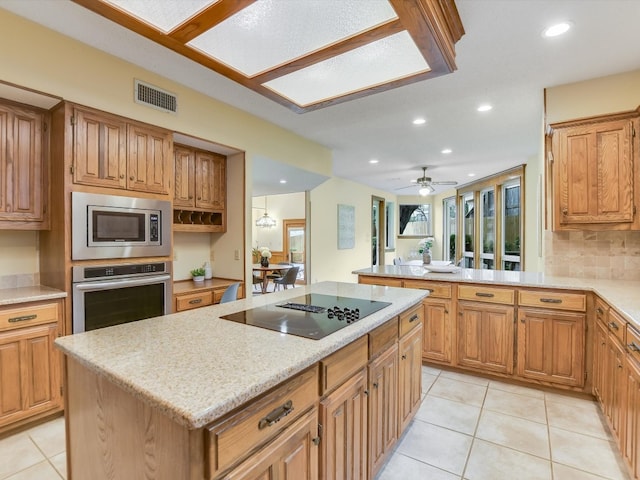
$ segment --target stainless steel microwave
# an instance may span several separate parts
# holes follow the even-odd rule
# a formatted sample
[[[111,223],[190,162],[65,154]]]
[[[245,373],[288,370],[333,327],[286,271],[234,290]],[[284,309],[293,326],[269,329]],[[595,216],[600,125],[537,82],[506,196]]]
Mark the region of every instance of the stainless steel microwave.
[[[171,252],[171,203],[167,201],[79,192],[72,192],[72,260],[119,258],[169,256]]]

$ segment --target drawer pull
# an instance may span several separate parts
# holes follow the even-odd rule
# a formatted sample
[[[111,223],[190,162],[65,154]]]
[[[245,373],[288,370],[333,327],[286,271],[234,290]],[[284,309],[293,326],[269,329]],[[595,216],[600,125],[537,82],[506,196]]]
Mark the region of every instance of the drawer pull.
[[[202,303],[202,298],[199,298],[191,300],[188,303],[193,305]]]
[[[540,301],[544,303],[562,304],[562,299],[544,298],[540,298]]]
[[[9,318],[8,321],[11,323],[15,323],[25,321],[33,320],[37,318],[37,314],[33,314],[31,315],[27,315]]]
[[[629,344],[628,345],[629,349],[632,351],[640,352],[640,346],[639,346],[634,342],[633,341]]]
[[[290,399],[281,406],[275,409],[271,412],[265,417],[259,421],[258,428],[261,430],[265,428],[273,425],[293,411],[293,405]]]
[[[318,446],[319,445],[321,440],[319,436],[317,437],[316,437],[312,439],[312,443],[316,446]]]
[[[495,296],[493,293],[477,292],[476,291],[475,296],[480,297],[482,297],[491,298]]]
[[[409,323],[411,323],[419,319],[419,315],[418,314],[414,314],[409,320]]]
[[[600,315],[604,314],[604,312],[602,308],[600,307],[597,308],[597,313]]]
[[[608,323],[609,327],[610,327],[615,330],[619,330],[619,326],[614,322],[613,321]]]

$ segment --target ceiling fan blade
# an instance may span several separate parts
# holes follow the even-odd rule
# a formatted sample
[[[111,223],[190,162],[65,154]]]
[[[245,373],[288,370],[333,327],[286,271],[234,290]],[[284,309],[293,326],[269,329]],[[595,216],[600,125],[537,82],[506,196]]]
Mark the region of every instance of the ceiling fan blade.
[[[395,190],[398,190],[410,188],[419,187],[419,185],[417,184],[414,184],[406,186],[403,187],[395,188]]]
[[[456,185],[459,183],[455,181],[437,181],[435,182],[430,182],[434,185]]]

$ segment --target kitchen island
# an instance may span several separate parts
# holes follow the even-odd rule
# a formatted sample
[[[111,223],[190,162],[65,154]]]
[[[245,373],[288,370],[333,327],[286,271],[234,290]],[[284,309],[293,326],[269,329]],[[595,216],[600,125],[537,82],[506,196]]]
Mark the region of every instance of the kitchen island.
[[[398,289],[342,283],[325,282],[278,293],[131,323],[60,338],[55,343],[64,352],[67,377],[66,407],[68,464],[71,479],[126,479],[139,478],[163,480],[217,478],[234,468],[227,478],[243,478],[241,459],[261,448],[288,449],[287,444],[279,445],[284,434],[272,435],[268,431],[281,432],[284,427],[301,437],[309,426],[317,430],[316,409],[319,400],[336,385],[338,392],[352,381],[344,372],[355,378],[363,372],[377,338],[368,334],[383,328],[388,338],[390,322],[396,321],[396,349],[405,324],[415,327],[417,314],[403,319],[403,313],[420,303],[426,292],[412,289]],[[389,302],[388,306],[320,340],[312,340],[224,320],[221,316],[301,296],[307,292]],[[304,462],[318,455],[317,451],[305,444]],[[415,366],[415,357],[402,355]],[[419,391],[419,379],[410,388]],[[261,457],[252,462],[243,462],[259,466]],[[352,366],[366,363],[354,373]],[[316,478],[317,472],[309,472],[309,478]]]

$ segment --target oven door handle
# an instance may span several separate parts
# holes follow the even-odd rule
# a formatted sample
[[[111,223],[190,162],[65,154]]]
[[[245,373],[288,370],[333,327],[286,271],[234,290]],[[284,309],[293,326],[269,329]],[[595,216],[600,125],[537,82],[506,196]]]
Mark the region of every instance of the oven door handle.
[[[75,285],[76,289],[81,291],[88,290],[105,289],[149,284],[158,283],[170,280],[170,275],[163,275],[159,276],[154,276],[146,277],[143,279],[126,279],[115,281],[109,281],[85,283],[80,283]]]

